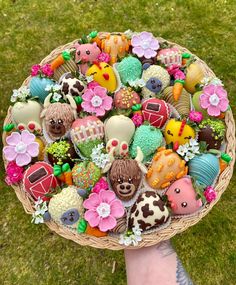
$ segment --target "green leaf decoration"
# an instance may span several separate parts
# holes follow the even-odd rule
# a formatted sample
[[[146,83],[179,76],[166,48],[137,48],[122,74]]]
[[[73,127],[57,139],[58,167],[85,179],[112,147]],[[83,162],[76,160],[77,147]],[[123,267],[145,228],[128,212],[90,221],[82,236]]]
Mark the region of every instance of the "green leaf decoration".
[[[85,232],[87,227],[87,223],[84,219],[80,219],[77,229],[78,233],[84,233]]]
[[[13,124],[8,124],[4,125],[3,129],[5,132],[9,132],[14,129],[15,125]]]

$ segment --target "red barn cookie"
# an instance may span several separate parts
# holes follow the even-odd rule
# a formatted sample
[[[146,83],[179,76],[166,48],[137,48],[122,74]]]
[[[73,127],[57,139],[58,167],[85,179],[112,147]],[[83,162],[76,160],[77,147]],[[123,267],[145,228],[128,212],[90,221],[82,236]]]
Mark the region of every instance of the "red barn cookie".
[[[56,187],[57,185],[57,180],[55,176],[53,174],[53,170],[52,166],[45,162],[37,162],[29,167],[25,172],[24,174],[23,181],[24,188],[36,201],[39,197],[45,200],[49,200],[49,198],[45,196],[46,194],[50,192],[51,189]]]
[[[142,112],[144,119],[144,120],[149,121],[151,125],[156,127],[159,128],[163,127],[170,115],[170,111],[168,106],[166,102],[163,100],[162,100],[155,98],[152,98],[145,100],[142,105]]]

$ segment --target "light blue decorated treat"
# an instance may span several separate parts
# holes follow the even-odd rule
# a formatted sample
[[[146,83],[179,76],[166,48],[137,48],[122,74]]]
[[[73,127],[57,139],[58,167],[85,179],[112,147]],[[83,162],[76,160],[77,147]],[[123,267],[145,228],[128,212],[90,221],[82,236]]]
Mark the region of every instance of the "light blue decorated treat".
[[[188,165],[189,169],[189,174],[196,179],[197,182],[202,185],[208,186],[212,185],[214,181],[219,173],[220,168],[219,167],[219,162],[218,158],[214,155],[209,153],[204,153],[191,159]]]
[[[142,72],[142,65],[140,61],[136,58],[131,56],[124,58],[121,62],[116,65],[116,68],[120,76],[121,81],[123,84],[127,84],[130,81],[134,81],[141,78]]]
[[[141,149],[144,155],[144,161],[148,161],[149,160],[151,155],[155,152],[157,148],[161,146],[163,138],[162,133],[159,129],[154,127],[150,125],[142,125],[136,130],[133,141],[130,148],[130,153],[133,158],[135,158],[137,154],[137,147],[139,146]]]
[[[32,96],[33,97],[37,97],[41,103],[44,103],[45,98],[48,96],[49,92],[44,89],[49,85],[55,85],[55,82],[48,78],[44,78],[37,76],[36,76],[31,78],[29,85],[30,92]]]

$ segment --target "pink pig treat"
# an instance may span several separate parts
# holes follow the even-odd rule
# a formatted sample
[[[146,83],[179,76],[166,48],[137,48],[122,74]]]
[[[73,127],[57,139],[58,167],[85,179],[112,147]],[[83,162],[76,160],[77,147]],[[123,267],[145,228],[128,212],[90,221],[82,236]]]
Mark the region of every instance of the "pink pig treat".
[[[85,74],[89,66],[89,64],[92,64],[97,58],[101,51],[98,47],[96,42],[95,42],[91,44],[90,43],[86,44],[81,44],[77,43],[74,47],[76,48],[75,59],[76,63],[79,65],[81,73]]]
[[[187,177],[184,177],[174,182],[168,189],[166,193],[169,202],[171,207],[172,213],[174,215],[182,215],[191,214],[195,212],[202,206],[202,202],[201,199],[197,199],[197,194],[194,188],[193,187],[191,179]]]

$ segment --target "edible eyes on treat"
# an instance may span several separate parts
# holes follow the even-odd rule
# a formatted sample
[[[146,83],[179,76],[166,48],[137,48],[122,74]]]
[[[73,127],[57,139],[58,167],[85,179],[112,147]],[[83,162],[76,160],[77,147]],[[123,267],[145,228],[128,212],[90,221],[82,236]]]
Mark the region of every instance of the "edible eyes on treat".
[[[221,152],[222,145],[227,143],[224,113],[228,106],[227,94],[219,80],[209,78],[193,80],[191,87],[188,81],[189,67],[194,59],[191,54],[188,65],[181,48],[165,47],[150,33],[144,32],[131,34],[107,33],[103,38],[94,32],[71,46],[71,50],[62,52],[56,59],[44,66],[36,65],[32,68],[32,80],[41,84],[41,91],[47,91],[49,95],[35,96],[33,90],[34,84],[28,89],[24,86],[18,90],[14,90],[11,124],[5,128],[6,136],[6,144],[4,154],[6,161],[7,181],[12,184],[22,183],[24,189],[35,201],[38,208],[39,198],[45,202],[53,221],[76,232],[103,236],[116,232],[123,235],[124,243],[140,241],[140,229],[145,234],[168,226],[171,219],[182,220],[183,216],[192,215],[208,203],[215,199],[217,194],[213,187],[219,176],[219,172],[224,170],[230,161],[228,155]],[[198,98],[193,94],[197,84],[201,90]],[[203,151],[202,140],[208,144],[208,148]],[[218,149],[218,156],[212,153],[212,148]],[[34,217],[35,222],[42,221],[42,217]],[[39,154],[39,139],[45,142],[41,145]],[[38,102],[30,100],[37,97]],[[50,86],[43,86],[45,81]]]
[[[167,134],[173,136],[173,132],[172,134],[170,130],[167,130]]]

